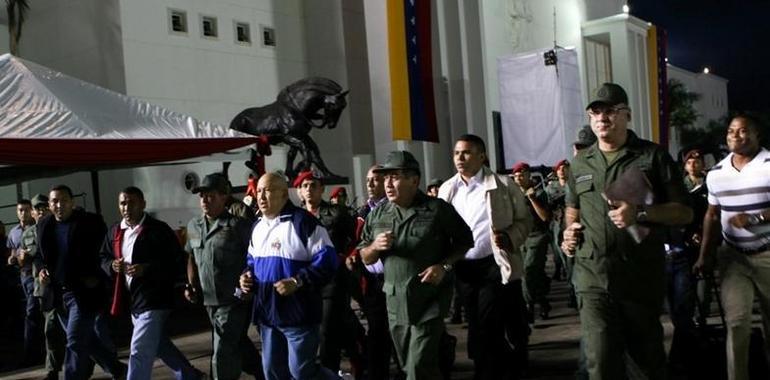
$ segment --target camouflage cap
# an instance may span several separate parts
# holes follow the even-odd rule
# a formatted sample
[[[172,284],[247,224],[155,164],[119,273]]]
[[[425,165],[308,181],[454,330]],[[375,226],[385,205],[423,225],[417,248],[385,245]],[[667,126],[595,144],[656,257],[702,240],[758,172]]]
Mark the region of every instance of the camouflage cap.
[[[628,97],[624,89],[619,85],[612,83],[604,83],[601,87],[600,86],[592,96],[586,109],[592,108],[594,106],[599,103],[610,106],[614,106],[621,103],[628,104]]]
[[[36,194],[31,200],[31,204],[33,208],[35,207],[42,206],[40,205],[48,206],[48,204],[49,198],[46,196],[42,194]]]
[[[397,170],[411,170],[420,173],[419,163],[412,154],[407,151],[391,151],[386,158],[386,159],[381,168],[377,168],[372,171],[375,173],[379,173]]]
[[[221,173],[213,173],[204,177],[199,186],[192,189],[192,192],[196,194],[205,191],[215,191],[219,192],[223,194],[230,194],[230,184],[226,177]]]

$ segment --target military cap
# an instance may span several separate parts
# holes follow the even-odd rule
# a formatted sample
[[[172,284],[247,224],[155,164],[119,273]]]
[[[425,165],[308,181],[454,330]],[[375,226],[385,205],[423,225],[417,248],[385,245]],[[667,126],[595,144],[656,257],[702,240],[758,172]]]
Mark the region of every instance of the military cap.
[[[530,167],[528,163],[519,161],[515,164],[512,169],[512,173],[516,173],[524,171],[529,171]]]
[[[687,152],[684,157],[684,161],[685,163],[690,159],[703,159],[702,156],[702,152],[698,149],[694,149]]]
[[[374,169],[373,173],[379,173],[396,170],[411,170],[420,173],[419,163],[412,154],[407,151],[391,151],[386,158],[386,159],[381,168]]]
[[[594,106],[599,103],[610,106],[614,106],[621,103],[628,104],[628,97],[624,89],[619,85],[612,83],[604,83],[601,87],[600,86],[592,96],[586,109],[592,108]]]
[[[198,193],[206,191],[215,191],[219,192],[223,194],[230,194],[230,184],[226,177],[221,173],[211,173],[213,174],[206,175],[202,181],[199,186],[193,188],[192,191],[194,193]]]
[[[347,195],[346,190],[344,187],[340,186],[333,189],[330,194],[330,198],[334,198],[339,196],[341,195],[345,196]]]
[[[586,147],[594,144],[597,140],[595,135],[591,129],[589,125],[584,125],[578,132],[576,141],[572,144],[580,148]]]
[[[319,180],[320,182],[320,179],[314,172],[310,170],[306,170],[299,173],[292,183],[293,187],[298,188],[301,186],[302,182],[309,179],[312,180]]]
[[[569,166],[570,164],[568,160],[564,159],[562,159],[556,163],[553,169],[555,171],[556,171],[562,166]]]
[[[443,184],[443,180],[442,180],[438,178],[433,178],[428,184],[428,188],[433,187],[439,187]]]
[[[31,202],[32,208],[37,207],[41,205],[48,206],[48,201],[49,201],[48,197],[42,194],[37,194],[32,198]]]

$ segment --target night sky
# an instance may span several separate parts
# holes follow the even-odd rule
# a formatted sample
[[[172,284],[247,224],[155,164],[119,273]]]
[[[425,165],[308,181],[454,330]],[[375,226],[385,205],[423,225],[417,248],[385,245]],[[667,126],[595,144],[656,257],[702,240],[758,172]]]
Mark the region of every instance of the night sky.
[[[694,72],[700,72],[705,67],[709,67],[711,72],[729,80],[728,87],[729,109],[734,110],[770,111],[770,39],[770,0],[628,0],[632,15],[664,28],[668,35],[668,55],[669,63]]]

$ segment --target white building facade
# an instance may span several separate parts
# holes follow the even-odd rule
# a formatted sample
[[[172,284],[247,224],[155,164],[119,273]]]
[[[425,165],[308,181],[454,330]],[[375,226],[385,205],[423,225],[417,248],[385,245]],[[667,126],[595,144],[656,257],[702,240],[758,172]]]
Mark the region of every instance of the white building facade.
[[[645,44],[648,23],[620,12],[625,0],[432,0],[433,17],[434,84],[440,143],[395,141],[391,138],[385,1],[351,0],[37,0],[31,3],[21,42],[20,57],[91,82],[197,118],[226,125],[241,109],[271,103],[282,88],[307,76],[326,76],[350,90],[349,104],[336,129],[312,132],[329,169],[350,178],[349,190],[361,200],[365,196],[363,178],[367,167],[395,149],[409,149],[422,163],[424,180],[449,177],[454,171],[451,158],[452,140],[464,133],[475,133],[486,140],[494,170],[498,153],[492,112],[500,110],[497,57],[559,46],[576,48],[579,57],[583,98],[604,81],[614,81],[626,87],[635,113],[633,127],[642,137],[653,138],[648,121],[652,119],[648,79],[650,69]],[[183,226],[197,211],[197,198],[184,188],[183,179],[190,171],[201,176],[222,169],[222,162],[232,161],[229,174],[235,186],[245,184],[244,153],[203,158],[199,162],[99,172],[101,207],[107,221],[117,220],[117,190],[133,184],[147,191],[149,207],[172,226]],[[0,189],[3,204],[13,202],[18,191],[27,198],[57,183],[69,184],[77,192],[90,192],[88,172],[57,178],[46,178]],[[268,168],[283,168],[283,149],[277,148],[268,160]],[[7,51],[6,25],[0,25],[0,53]]]

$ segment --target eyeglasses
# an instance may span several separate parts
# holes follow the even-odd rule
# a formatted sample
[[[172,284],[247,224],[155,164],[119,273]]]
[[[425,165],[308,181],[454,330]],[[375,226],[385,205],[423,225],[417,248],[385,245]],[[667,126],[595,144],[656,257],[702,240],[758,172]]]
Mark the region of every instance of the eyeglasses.
[[[629,110],[629,107],[600,107],[596,107],[590,108],[587,111],[588,115],[592,117],[598,117],[603,114],[611,118],[616,116],[620,111],[625,110]]]

